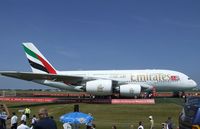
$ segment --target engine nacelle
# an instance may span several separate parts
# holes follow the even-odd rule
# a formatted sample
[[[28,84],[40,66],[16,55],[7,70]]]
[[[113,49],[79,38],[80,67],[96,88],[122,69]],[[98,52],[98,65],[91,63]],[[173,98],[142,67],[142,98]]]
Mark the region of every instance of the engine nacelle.
[[[106,95],[111,95],[112,93],[112,81],[110,80],[93,80],[95,81],[90,81],[86,82],[86,92],[87,92],[94,95],[103,95],[101,96]]]
[[[120,85],[120,95],[123,96],[130,97],[134,97],[135,95],[139,95],[141,92],[141,86],[137,84],[128,84],[126,85]]]

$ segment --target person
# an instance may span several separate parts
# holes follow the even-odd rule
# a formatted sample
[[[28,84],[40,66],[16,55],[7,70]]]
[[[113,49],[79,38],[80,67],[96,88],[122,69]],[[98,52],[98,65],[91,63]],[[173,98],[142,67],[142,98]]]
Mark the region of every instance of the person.
[[[39,117],[39,119],[35,124],[33,127],[33,129],[57,129],[57,126],[54,120],[48,117],[48,112],[46,108],[41,108],[38,113]]]
[[[6,122],[8,115],[9,117],[9,112],[7,106],[5,104],[1,104],[0,113],[0,123],[1,129],[6,129]]]
[[[1,110],[0,119],[1,123],[1,127],[2,129],[6,129],[6,123],[7,117],[8,117],[6,112],[4,108],[2,109]]]
[[[86,125],[86,129],[92,129],[92,123],[87,123]]]
[[[33,115],[33,117],[31,121],[31,126],[33,127],[37,121],[36,115]]]
[[[138,129],[144,129],[144,128],[141,121],[139,123]]]
[[[68,123],[64,123],[63,125],[64,129],[72,129],[71,125]]]
[[[152,116],[149,116],[150,124],[150,129],[154,129],[154,121]]]
[[[171,117],[168,117],[167,121],[166,122],[168,126],[168,129],[173,129],[173,123]]]
[[[22,123],[16,128],[19,129],[31,129],[24,123],[26,122],[22,120],[20,123]]]
[[[30,114],[31,112],[30,108],[26,107],[25,110],[25,114],[27,119],[29,119]]]
[[[17,123],[18,117],[17,117],[15,112],[12,113],[11,122],[11,129],[17,129]]]
[[[94,121],[90,121],[90,122],[86,124],[86,129],[92,129],[92,122]],[[92,116],[92,114],[90,113],[87,114],[90,116]]]
[[[113,124],[112,129],[117,129],[116,125],[114,125]]]
[[[167,123],[162,123],[162,129],[168,129],[168,127]]]
[[[93,122],[92,124],[92,129],[95,129],[96,127],[96,126]]]
[[[23,123],[26,124],[26,117],[25,112],[23,112],[21,117],[21,121],[25,122]]]

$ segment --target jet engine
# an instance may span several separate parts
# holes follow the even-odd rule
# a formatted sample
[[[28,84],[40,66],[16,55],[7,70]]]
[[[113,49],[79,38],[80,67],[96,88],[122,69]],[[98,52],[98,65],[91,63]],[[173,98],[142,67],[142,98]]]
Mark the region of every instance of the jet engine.
[[[95,81],[90,81],[86,82],[86,92],[87,92],[94,95],[103,95],[101,96],[106,95],[112,95],[112,80],[93,80]]]
[[[128,97],[132,97],[136,95],[139,95],[141,92],[141,86],[137,84],[127,84],[125,85],[120,85],[120,95],[123,96]]]

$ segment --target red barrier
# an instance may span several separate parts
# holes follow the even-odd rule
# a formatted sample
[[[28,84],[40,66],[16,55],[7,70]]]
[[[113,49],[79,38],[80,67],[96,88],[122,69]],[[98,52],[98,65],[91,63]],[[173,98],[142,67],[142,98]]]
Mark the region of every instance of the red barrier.
[[[155,104],[155,100],[153,99],[112,99],[111,102],[111,104]]]
[[[57,100],[56,98],[21,98],[7,97],[2,97],[1,99],[0,97],[0,101],[4,101],[15,102],[40,102],[38,103],[42,102],[40,103],[49,102],[53,102]]]
[[[86,97],[91,95],[84,93],[33,93],[33,96],[51,96],[64,97],[78,97],[85,96]]]
[[[51,98],[24,98],[8,97],[0,97],[0,101],[17,102],[26,102],[43,103],[53,102],[62,103],[91,103],[108,104],[155,104],[155,100],[153,99],[67,99]]]

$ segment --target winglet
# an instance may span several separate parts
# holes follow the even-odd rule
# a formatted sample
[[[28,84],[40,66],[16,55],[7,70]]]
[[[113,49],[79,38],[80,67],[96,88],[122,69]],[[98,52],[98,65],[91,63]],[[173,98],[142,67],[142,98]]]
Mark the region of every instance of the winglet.
[[[23,43],[23,48],[24,46],[25,53],[28,59],[29,63],[31,66],[33,72],[36,73],[44,73],[57,74],[56,70],[49,62],[41,53],[34,45],[35,44],[29,43]]]

